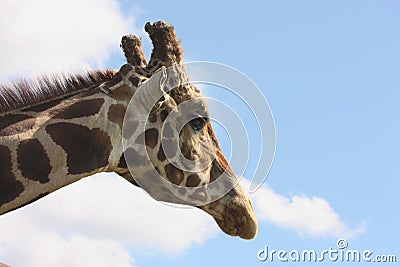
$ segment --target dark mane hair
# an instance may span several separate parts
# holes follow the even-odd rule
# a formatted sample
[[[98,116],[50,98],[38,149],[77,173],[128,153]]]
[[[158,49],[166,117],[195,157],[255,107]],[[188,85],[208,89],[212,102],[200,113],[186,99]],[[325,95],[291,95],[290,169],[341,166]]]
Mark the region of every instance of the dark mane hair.
[[[111,79],[115,73],[111,70],[92,70],[82,74],[73,74],[71,75],[63,73],[45,75],[33,80],[21,79],[8,85],[0,85],[0,114],[12,111],[17,109],[34,106],[51,100],[82,91],[89,88],[96,86]]]

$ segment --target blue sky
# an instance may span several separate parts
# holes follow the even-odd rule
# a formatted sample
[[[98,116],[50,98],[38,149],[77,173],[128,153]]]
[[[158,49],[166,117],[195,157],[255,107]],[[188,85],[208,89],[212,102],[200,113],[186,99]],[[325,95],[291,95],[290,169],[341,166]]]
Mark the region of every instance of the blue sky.
[[[349,249],[368,249],[377,254],[395,254],[400,261],[400,216],[394,205],[400,201],[399,193],[400,109],[398,102],[400,98],[400,34],[398,30],[400,23],[400,3],[395,1],[250,1],[235,3],[224,1],[183,2],[179,1],[116,1],[106,0],[99,3],[88,1],[81,5],[89,14],[95,9],[99,12],[98,21],[112,9],[112,20],[106,19],[107,25],[99,26],[100,30],[78,24],[79,14],[74,17],[60,17],[60,24],[82,32],[82,50],[75,60],[65,59],[65,65],[118,68],[124,61],[118,45],[121,33],[133,32],[143,36],[145,54],[149,56],[151,51],[150,42],[142,29],[147,21],[165,20],[173,25],[184,49],[186,61],[215,61],[234,67],[250,77],[262,91],[270,106],[276,123],[277,148],[274,164],[263,188],[253,196],[260,221],[258,237],[254,240],[245,241],[227,236],[215,229],[210,218],[186,211],[185,223],[191,223],[190,218],[202,218],[193,222],[204,232],[189,234],[197,229],[188,227],[183,237],[173,238],[177,227],[171,219],[171,234],[162,237],[158,248],[157,237],[146,236],[134,241],[114,233],[106,236],[109,243],[101,243],[100,249],[92,254],[115,252],[121,261],[134,258],[133,266],[261,266],[271,263],[257,261],[257,251],[267,245],[272,249],[313,249],[317,251],[334,247],[339,236],[348,233]],[[14,33],[4,35],[3,52],[12,55],[1,63],[2,81],[22,74],[32,75],[34,68],[45,71],[53,69],[53,61],[36,67],[37,61],[26,64],[8,44],[7,40],[20,37]],[[103,241],[96,232],[89,231],[89,226],[78,225],[75,235],[73,227],[64,226],[53,231],[64,231],[57,238],[60,249],[69,244],[98,244]],[[45,213],[51,199],[62,199],[61,194],[69,194],[65,190],[60,194],[7,216],[0,217],[0,229],[9,229],[11,223],[20,222],[25,218],[39,218],[36,211]],[[4,252],[26,253],[29,249],[17,251],[11,237],[0,236],[1,261],[11,264],[19,257]],[[21,30],[9,22],[13,19],[2,14],[0,29],[5,33],[5,24],[12,32]],[[91,28],[102,46],[93,52],[94,43],[86,40]],[[83,192],[93,180],[81,185],[73,185],[71,192]],[[40,55],[40,45],[45,42],[33,34],[30,38],[38,44],[37,54]],[[139,224],[144,232],[152,232],[150,221]],[[169,242],[173,248],[175,242],[180,242],[173,251],[167,249]],[[146,216],[150,220],[161,220],[156,215]],[[323,216],[333,216],[331,220],[323,220]],[[113,227],[99,228],[112,232]],[[71,45],[65,44],[66,55]],[[272,205],[264,200],[277,200]],[[218,98],[218,92],[208,92]],[[285,212],[290,213],[289,219],[285,219]],[[49,2],[40,0],[44,6]],[[128,208],[119,208],[123,213]],[[132,194],[141,193],[133,189]]]

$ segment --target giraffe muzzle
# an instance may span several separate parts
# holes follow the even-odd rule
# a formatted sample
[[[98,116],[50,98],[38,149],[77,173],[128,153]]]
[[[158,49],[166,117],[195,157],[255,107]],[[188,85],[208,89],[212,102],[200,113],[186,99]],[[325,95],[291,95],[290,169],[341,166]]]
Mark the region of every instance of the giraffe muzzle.
[[[237,204],[232,207],[228,207],[225,211],[223,215],[223,221],[216,219],[216,221],[220,228],[226,233],[233,236],[238,236],[244,239],[251,239],[255,237],[257,233],[258,229],[257,222],[252,209],[250,205]]]
[[[206,205],[199,207],[214,217],[215,220],[222,231],[231,236],[238,236],[244,239],[253,239],[257,234],[258,230],[258,226],[256,218],[248,196],[240,186],[241,185],[236,185],[231,191],[220,199]]]

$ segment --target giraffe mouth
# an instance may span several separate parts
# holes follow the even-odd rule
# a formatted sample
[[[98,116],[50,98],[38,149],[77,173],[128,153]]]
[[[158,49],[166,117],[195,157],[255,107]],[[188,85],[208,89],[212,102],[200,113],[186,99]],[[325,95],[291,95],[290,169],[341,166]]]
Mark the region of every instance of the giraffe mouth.
[[[238,236],[244,239],[251,239],[255,237],[257,233],[258,226],[253,214],[246,214],[241,207],[236,208],[227,208],[225,213],[222,215],[222,219],[213,217],[222,231],[232,236]]]
[[[203,210],[213,216],[220,229],[227,234],[233,236],[238,236],[244,239],[253,239],[257,235],[258,227],[257,221],[254,214],[253,209],[248,198],[243,196],[243,195],[239,188],[234,188],[232,191],[220,199],[200,207]]]

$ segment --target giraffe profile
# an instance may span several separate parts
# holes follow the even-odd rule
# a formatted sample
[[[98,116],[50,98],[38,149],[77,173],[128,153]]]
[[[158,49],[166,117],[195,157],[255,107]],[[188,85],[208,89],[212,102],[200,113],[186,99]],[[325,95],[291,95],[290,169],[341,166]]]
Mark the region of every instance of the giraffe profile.
[[[183,53],[172,26],[159,20],[153,24],[147,23],[145,29],[149,34],[153,44],[153,50],[148,65],[141,48],[141,39],[132,35],[123,36],[121,44],[128,62],[117,71],[92,71],[82,75],[62,76],[58,75],[42,78],[33,83],[21,81],[13,85],[0,87],[0,214],[19,208],[80,179],[101,172],[115,172],[133,184],[142,186],[131,173],[128,166],[133,166],[135,175],[141,175],[140,179],[151,180],[151,173],[147,173],[147,165],[141,162],[142,153],[148,153],[151,164],[157,173],[172,184],[182,186],[177,192],[170,192],[164,188],[153,187],[143,188],[153,196],[151,191],[161,189],[157,194],[171,197],[173,195],[180,199],[179,194],[202,200],[210,199],[206,192],[195,190],[200,186],[205,187],[224,173],[232,189],[220,199],[216,199],[198,207],[213,216],[219,226],[225,233],[247,239],[253,238],[257,232],[257,223],[247,193],[237,184],[237,180],[219,146],[207,116],[206,104],[198,90],[189,83],[182,84],[166,93],[163,85],[168,82],[166,69],[183,63]],[[166,118],[187,100],[195,100],[202,117],[190,119],[181,128],[178,134],[177,148],[187,160],[195,160],[200,157],[206,146],[215,149],[214,158],[210,158],[210,165],[200,170],[182,170],[168,160],[161,143],[163,139],[168,138],[168,127],[172,127]],[[144,91],[134,111],[140,113],[141,105],[147,108],[151,105],[149,114],[145,114],[145,132],[139,132],[138,121],[124,121],[129,103],[139,89]],[[133,147],[125,148],[122,144],[126,134],[142,139],[146,150],[138,150]],[[155,95],[161,96],[154,106],[150,99]],[[181,110],[179,117],[185,115],[185,111]],[[160,199],[168,202],[168,197]],[[133,157],[136,162],[129,162]],[[172,198],[170,202],[178,202]]]

